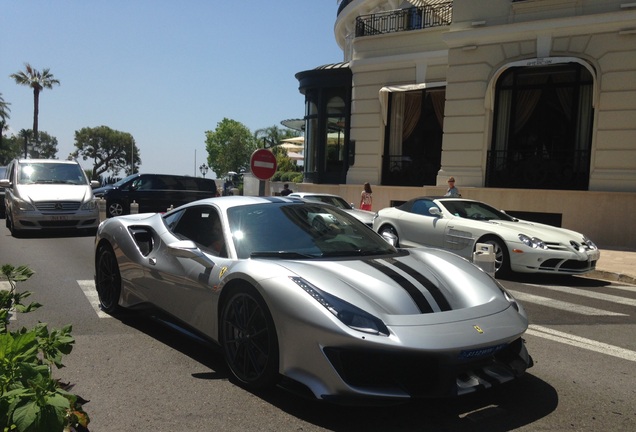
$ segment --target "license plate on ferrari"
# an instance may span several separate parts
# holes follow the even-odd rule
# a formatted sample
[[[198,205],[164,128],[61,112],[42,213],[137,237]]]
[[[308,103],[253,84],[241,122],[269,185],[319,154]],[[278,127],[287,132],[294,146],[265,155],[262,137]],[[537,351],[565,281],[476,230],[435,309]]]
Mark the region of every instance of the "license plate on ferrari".
[[[459,357],[461,359],[471,359],[489,356],[499,351],[507,346],[507,344],[503,344],[494,346],[481,348],[470,350],[464,350],[460,352]]]

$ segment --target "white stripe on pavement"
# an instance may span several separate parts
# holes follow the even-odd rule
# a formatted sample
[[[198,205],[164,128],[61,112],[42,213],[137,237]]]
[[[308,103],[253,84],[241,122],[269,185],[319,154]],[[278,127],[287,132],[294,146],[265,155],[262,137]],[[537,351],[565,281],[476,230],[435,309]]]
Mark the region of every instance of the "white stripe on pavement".
[[[600,300],[636,307],[636,299],[632,299],[598,292],[584,290],[578,288],[558,286],[529,284],[527,285],[543,288],[554,291],[569,294]]]
[[[636,362],[636,352],[619,347],[565,333],[545,327],[534,325],[530,325],[526,333],[527,334],[551,340],[584,349],[600,353],[609,355],[629,361]]]
[[[551,298],[539,296],[518,291],[508,290],[515,298],[523,303],[532,303],[547,307],[590,316],[629,316],[626,314],[618,313],[576,304],[553,299]]]
[[[91,305],[97,314],[99,318],[110,318],[112,316],[102,311],[99,304],[98,294],[96,290],[95,285],[93,280],[77,280],[77,282],[80,287],[89,301]]]

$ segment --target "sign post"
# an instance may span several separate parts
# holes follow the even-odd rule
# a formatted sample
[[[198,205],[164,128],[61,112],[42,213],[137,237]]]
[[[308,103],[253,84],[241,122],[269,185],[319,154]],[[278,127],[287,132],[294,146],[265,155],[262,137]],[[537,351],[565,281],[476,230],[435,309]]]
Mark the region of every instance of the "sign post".
[[[265,181],[270,179],[273,176],[277,169],[277,164],[275,155],[269,149],[258,149],[252,153],[250,160],[250,168],[253,175],[260,180],[259,185],[259,196],[265,196]]]

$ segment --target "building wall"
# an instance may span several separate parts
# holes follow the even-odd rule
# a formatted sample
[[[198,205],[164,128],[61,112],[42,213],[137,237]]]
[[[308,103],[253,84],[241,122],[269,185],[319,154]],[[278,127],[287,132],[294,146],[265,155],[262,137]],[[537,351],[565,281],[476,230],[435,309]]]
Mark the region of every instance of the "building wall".
[[[351,139],[356,142],[355,164],[349,168],[346,185],[296,185],[298,190],[333,192],[357,203],[362,184],[367,181],[374,185],[374,208],[378,209],[420,195],[438,195],[444,192],[447,176],[454,175],[464,197],[482,200],[502,209],[562,214],[564,226],[587,234],[602,247],[635,248],[636,234],[630,222],[636,205],[636,8],[634,2],[617,0],[529,0],[514,2],[510,0],[453,0],[453,25],[407,32],[352,38],[351,34],[356,16],[379,10],[399,7],[395,1],[361,0],[352,2],[338,17],[334,28],[336,39],[350,63],[353,76]],[[486,159],[492,136],[494,89],[498,76],[510,66],[524,64],[539,65],[564,60],[585,63],[595,77],[594,96],[594,112],[589,191],[529,190],[484,188]],[[447,82],[442,161],[442,167],[438,174],[437,185],[420,188],[379,186],[385,133],[379,98],[380,88],[389,85],[438,82]]]
[[[526,8],[533,4],[532,13],[522,14],[507,2],[493,1],[495,22],[502,21],[502,3],[508,7],[508,22],[524,18],[546,16],[543,20],[490,26],[490,20],[480,20],[473,26],[474,19],[488,17],[488,12],[472,11],[475,2],[455,0],[453,27],[442,36],[449,47],[447,79],[447,105],[445,116],[442,165],[437,184],[441,184],[450,173],[464,184],[483,187],[485,175],[485,157],[491,140],[494,88],[497,78],[507,67],[526,63],[539,65],[564,60],[578,60],[591,68],[595,77],[594,96],[595,115],[592,142],[592,154],[589,189],[599,191],[636,191],[636,8],[626,10],[620,9],[620,2],[559,0],[554,2],[539,0],[520,2]],[[563,12],[598,11],[602,5],[602,13],[561,17]],[[472,12],[461,21],[462,14],[458,13],[463,5],[469,5]]]
[[[636,250],[636,225],[631,222],[636,211],[636,193],[624,192],[564,191],[553,191],[518,189],[503,189],[476,187],[466,187],[458,182],[457,186],[463,198],[474,199],[485,202],[497,208],[511,212],[536,212],[558,214],[562,219],[561,226],[585,234],[601,248],[624,250]],[[420,196],[442,196],[446,191],[446,186],[406,187],[372,185],[373,195],[373,211]],[[341,196],[358,208],[363,184],[330,185],[320,184],[300,183],[289,186],[296,192],[311,192],[332,193]],[[282,189],[282,182],[272,182],[269,189],[272,196]]]

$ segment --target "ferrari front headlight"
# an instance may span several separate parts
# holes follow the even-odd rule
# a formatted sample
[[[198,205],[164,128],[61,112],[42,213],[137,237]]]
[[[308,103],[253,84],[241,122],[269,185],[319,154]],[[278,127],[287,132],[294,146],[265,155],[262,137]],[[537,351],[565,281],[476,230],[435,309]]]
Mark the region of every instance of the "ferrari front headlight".
[[[347,302],[321,290],[301,277],[290,277],[290,279],[311,296],[315,300],[346,325],[355,330],[362,332],[371,334],[389,336],[389,331],[385,324],[378,318]]]
[[[534,237],[530,237],[524,234],[519,234],[518,236],[520,241],[526,245],[527,246],[536,249],[541,249],[545,250],[549,248],[547,246],[541,239]]]

